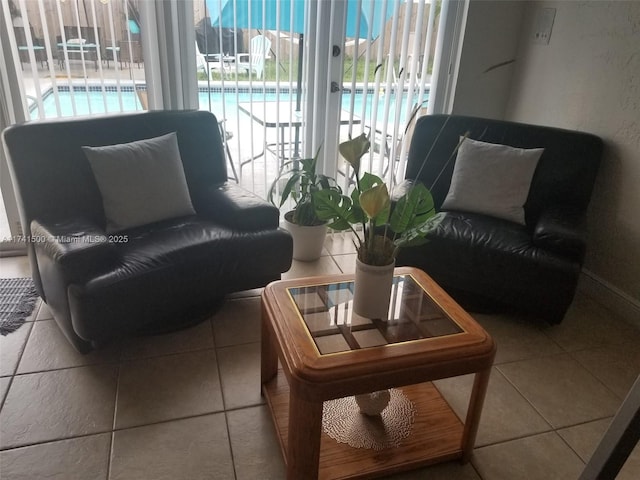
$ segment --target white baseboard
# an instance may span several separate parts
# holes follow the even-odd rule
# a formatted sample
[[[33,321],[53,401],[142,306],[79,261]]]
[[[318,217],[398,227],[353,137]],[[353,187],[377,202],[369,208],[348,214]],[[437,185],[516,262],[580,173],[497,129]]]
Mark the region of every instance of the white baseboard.
[[[628,322],[640,328],[640,301],[633,298],[629,295],[589,270],[583,269],[578,285],[578,289],[585,293],[601,304],[615,313]]]
[[[2,241],[0,244],[0,258],[3,257],[17,256],[26,255],[27,251],[26,244],[23,242],[6,241]]]

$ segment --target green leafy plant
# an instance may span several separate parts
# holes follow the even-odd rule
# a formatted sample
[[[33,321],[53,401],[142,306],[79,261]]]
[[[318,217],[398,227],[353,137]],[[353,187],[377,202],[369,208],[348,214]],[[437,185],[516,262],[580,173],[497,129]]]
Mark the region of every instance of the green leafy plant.
[[[356,245],[359,261],[371,265],[387,265],[394,261],[400,247],[425,243],[425,235],[437,225],[438,220],[431,192],[422,184],[416,183],[392,205],[388,187],[381,178],[370,173],[360,174],[360,160],[370,149],[370,140],[363,134],[358,137],[339,144],[339,151],[355,171],[355,188],[350,195],[345,195],[340,191],[329,189],[318,191],[315,200],[315,210],[319,219],[328,222],[328,227],[338,231],[351,230],[357,239]],[[362,226],[361,233],[356,230],[357,224]]]
[[[278,176],[272,184],[268,193],[268,200],[280,209],[290,197],[294,204],[293,210],[285,214],[285,218],[291,222],[303,226],[314,226],[326,223],[316,215],[317,196],[321,192],[334,192],[341,195],[341,190],[334,179],[328,176],[317,173],[316,169],[319,150],[313,158],[295,159],[284,163]],[[282,182],[286,182],[280,194],[277,203],[275,199],[278,187]]]

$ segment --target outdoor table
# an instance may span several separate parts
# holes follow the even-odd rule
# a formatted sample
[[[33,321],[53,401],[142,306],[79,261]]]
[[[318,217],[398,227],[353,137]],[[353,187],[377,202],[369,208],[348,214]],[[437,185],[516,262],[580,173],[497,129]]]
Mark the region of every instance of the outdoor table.
[[[293,127],[300,128],[303,124],[302,112],[295,110],[295,103],[291,101],[270,101],[266,102],[242,102],[238,104],[239,110],[246,114],[254,121],[260,125],[269,128],[274,128],[279,129],[279,142],[273,143],[267,143],[265,138],[263,151],[247,160],[241,162],[241,167],[264,155],[267,150],[275,154],[274,148],[279,148],[281,157],[283,161],[286,157],[286,145],[290,143],[285,141],[285,132],[287,127]],[[361,120],[357,117],[350,118],[350,112],[343,110],[341,112],[340,124],[344,125],[361,123]]]
[[[65,58],[73,59],[88,60],[93,61],[95,66],[95,70],[98,71],[98,56],[97,54],[99,46],[98,44],[88,43],[81,44],[71,43],[57,43],[58,51],[58,60],[60,68],[64,67]],[[64,56],[66,51],[66,57]]]
[[[116,46],[116,47],[112,46],[109,46],[105,47],[105,58],[102,59],[107,61],[107,68],[111,67],[110,66],[110,61],[113,60],[115,66],[116,60],[116,59],[120,60],[120,47]]]
[[[44,68],[44,63],[47,62],[46,56],[45,47],[40,45],[33,45],[30,49],[30,47],[26,45],[18,46],[21,67],[24,62],[29,62],[29,51],[33,51],[36,60],[41,62],[41,64]]]

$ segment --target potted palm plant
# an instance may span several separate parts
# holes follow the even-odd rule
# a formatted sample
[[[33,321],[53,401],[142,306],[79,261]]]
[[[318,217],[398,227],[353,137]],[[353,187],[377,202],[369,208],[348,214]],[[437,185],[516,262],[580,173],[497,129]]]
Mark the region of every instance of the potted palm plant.
[[[302,261],[310,261],[317,260],[321,255],[327,230],[327,222],[319,218],[316,213],[317,196],[319,192],[328,191],[342,193],[335,180],[316,171],[319,150],[313,158],[297,159],[285,162],[282,167],[279,174],[273,182],[268,193],[269,200],[280,209],[290,199],[293,203],[293,209],[284,214],[284,227],[293,235],[293,258]],[[277,189],[284,183],[281,192],[277,196]]]
[[[381,178],[370,173],[360,174],[360,160],[370,149],[369,137],[363,135],[339,144],[339,151],[355,171],[355,188],[350,196],[332,189],[318,191],[315,200],[315,211],[320,220],[327,222],[328,227],[338,231],[351,230],[355,238],[357,254],[354,300],[354,312],[369,318],[387,319],[395,258],[400,247],[424,243],[426,234],[437,224],[438,219],[430,191],[422,184],[415,184],[392,204],[388,188]]]

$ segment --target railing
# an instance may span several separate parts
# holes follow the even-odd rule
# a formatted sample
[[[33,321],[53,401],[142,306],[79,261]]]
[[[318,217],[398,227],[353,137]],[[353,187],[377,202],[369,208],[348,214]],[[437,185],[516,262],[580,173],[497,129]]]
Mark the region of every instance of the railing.
[[[225,120],[230,155],[243,185],[264,196],[284,159],[314,151],[310,145],[322,145],[325,151],[350,136],[370,131],[374,144],[363,168],[391,179],[400,178],[403,174],[407,148],[406,127],[416,106],[425,106],[429,99],[434,47],[438,29],[439,2],[392,0],[344,0],[346,30],[338,44],[342,61],[337,77],[331,53],[327,56],[318,55],[328,45],[324,38],[316,38],[318,27],[303,9],[312,3],[302,1],[244,0],[194,0],[194,24],[178,26],[201,40],[197,50],[205,57],[205,66],[199,75],[200,97],[199,108],[213,111],[219,119]],[[31,118],[125,112],[147,108],[135,94],[138,87],[154,86],[148,80],[141,48],[146,36],[139,29],[138,0],[0,0],[4,10],[13,12],[5,17],[10,47],[21,84],[24,115]],[[318,96],[318,85],[333,86],[343,92],[334,116],[343,120],[335,138],[326,126],[333,121],[324,114],[328,106],[308,101]],[[352,174],[335,154],[325,167],[326,173],[341,175],[346,189]],[[258,6],[260,15],[236,24],[242,4]],[[313,137],[308,126],[319,119],[327,122],[320,138]],[[321,4],[331,6],[331,29],[337,24],[339,2]],[[258,36],[268,39],[270,44],[261,56],[257,50],[267,42],[251,44],[251,39]],[[269,156],[259,155],[270,143],[285,144],[292,148],[274,148]],[[280,20],[269,26],[265,11],[274,7]],[[295,19],[302,11],[305,22],[302,31]],[[246,51],[249,65],[235,60]],[[267,115],[274,112],[273,104],[279,104],[272,122],[267,121]],[[233,24],[216,23],[216,18],[233,19]],[[260,77],[253,66],[256,62],[263,62]],[[209,43],[218,44],[217,51],[209,51]],[[224,18],[222,7],[233,10]],[[238,110],[241,103],[247,104],[243,113]]]

